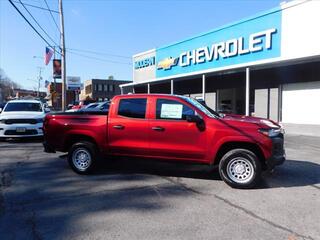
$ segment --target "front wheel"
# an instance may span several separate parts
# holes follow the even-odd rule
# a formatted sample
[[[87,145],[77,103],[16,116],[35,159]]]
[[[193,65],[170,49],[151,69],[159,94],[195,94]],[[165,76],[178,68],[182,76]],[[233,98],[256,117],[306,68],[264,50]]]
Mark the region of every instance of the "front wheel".
[[[73,144],[68,153],[68,161],[70,166],[76,173],[83,174],[87,174],[89,173],[95,168],[97,160],[97,151],[96,147],[93,143],[84,141],[82,141],[77,143]]]
[[[219,172],[222,179],[230,186],[234,188],[251,188],[257,185],[260,179],[261,175],[261,164],[259,160],[256,155],[252,152],[248,150],[244,149],[233,149],[226,153],[222,158],[219,164]]]

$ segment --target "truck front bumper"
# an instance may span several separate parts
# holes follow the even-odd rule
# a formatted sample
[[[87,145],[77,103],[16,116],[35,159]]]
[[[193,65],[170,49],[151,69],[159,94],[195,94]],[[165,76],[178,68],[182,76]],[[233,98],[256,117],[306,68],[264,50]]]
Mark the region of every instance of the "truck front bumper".
[[[286,159],[286,156],[284,146],[284,138],[282,134],[280,136],[271,138],[272,142],[272,154],[271,156],[266,162],[269,169],[273,169],[275,166],[280,165],[284,163]]]

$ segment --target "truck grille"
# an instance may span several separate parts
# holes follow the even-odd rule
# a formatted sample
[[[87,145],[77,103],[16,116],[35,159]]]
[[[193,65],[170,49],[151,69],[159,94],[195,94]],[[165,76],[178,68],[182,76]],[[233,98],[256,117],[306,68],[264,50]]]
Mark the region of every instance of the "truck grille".
[[[274,138],[272,139],[273,143],[273,155],[283,155],[284,151],[284,144],[283,135],[281,139],[281,137]]]
[[[11,135],[37,135],[38,131],[37,133],[37,130],[31,129],[33,130],[27,130],[24,132],[18,132],[15,130],[6,130],[4,133],[4,135],[10,136]]]
[[[37,122],[37,120],[35,119],[6,119],[4,123],[6,124],[10,124],[8,125],[13,124],[36,124]]]

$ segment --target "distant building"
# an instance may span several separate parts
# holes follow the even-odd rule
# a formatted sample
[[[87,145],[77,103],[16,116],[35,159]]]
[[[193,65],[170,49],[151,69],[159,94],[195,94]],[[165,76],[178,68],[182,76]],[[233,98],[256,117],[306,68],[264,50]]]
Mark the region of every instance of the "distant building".
[[[84,87],[80,95],[80,100],[89,99],[93,99],[99,101],[112,99],[115,95],[117,95],[121,94],[120,88],[119,85],[129,83],[131,83],[131,81],[126,80],[122,80],[100,79],[89,79],[84,82]]]
[[[38,94],[38,91],[23,89],[13,89],[13,98],[38,98],[42,99],[46,97],[47,95],[47,93],[45,92],[39,92]]]
[[[50,82],[47,88],[49,93],[47,99],[48,106],[52,107],[55,110],[61,110],[62,108],[62,83],[58,83]],[[76,92],[74,91],[67,91],[66,94],[66,105],[73,104],[76,100]]]

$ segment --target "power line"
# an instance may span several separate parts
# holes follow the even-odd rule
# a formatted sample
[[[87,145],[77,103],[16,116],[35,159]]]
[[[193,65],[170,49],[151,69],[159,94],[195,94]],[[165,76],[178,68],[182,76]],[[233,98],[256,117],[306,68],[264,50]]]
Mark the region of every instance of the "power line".
[[[48,34],[41,26],[38,22],[33,16],[30,12],[25,6],[22,2],[21,0],[18,1],[22,4],[23,7],[28,13],[35,22],[37,25],[45,34],[55,45],[58,45]]]
[[[53,12],[54,13],[60,13],[58,11],[47,8],[45,8],[38,6],[30,4],[24,3],[23,2],[24,5],[35,8],[48,11],[51,13]],[[15,3],[21,4],[21,3],[17,1],[12,1]]]
[[[105,59],[99,58],[94,57],[82,54],[73,52],[67,49],[67,53],[68,52],[72,54],[80,56],[86,58],[95,60],[99,61],[112,63],[117,64],[132,65],[131,63],[127,62],[121,62],[109,60]]]
[[[49,47],[50,47],[56,52],[61,55],[58,51],[56,51],[54,47],[40,34],[37,30],[29,21],[21,12],[12,1],[13,0],[8,0],[10,3],[15,9],[22,17],[29,25],[39,36],[44,42],[46,42]]]
[[[60,30],[57,23],[56,22],[53,16],[51,11],[49,11],[52,18],[60,34]],[[46,0],[44,0],[44,1],[46,5],[48,10],[50,9],[48,4]]]
[[[70,48],[67,49],[79,52],[91,53],[96,55],[100,55],[109,56],[121,58],[130,59],[132,58],[128,56],[118,55],[108,53],[98,52],[93,51],[89,50],[85,50]]]

